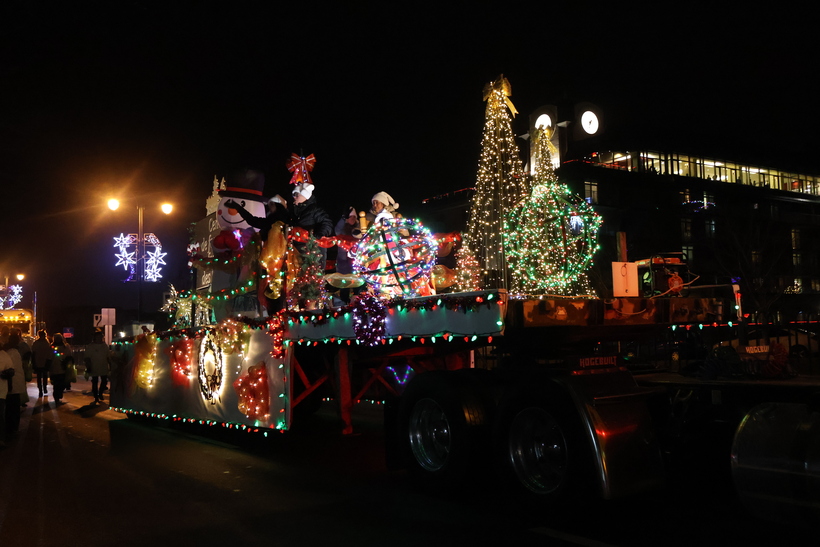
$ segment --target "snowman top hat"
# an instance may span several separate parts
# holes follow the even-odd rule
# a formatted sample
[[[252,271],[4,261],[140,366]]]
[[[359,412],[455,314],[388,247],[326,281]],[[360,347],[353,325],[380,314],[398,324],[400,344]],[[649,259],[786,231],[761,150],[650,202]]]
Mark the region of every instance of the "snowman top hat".
[[[265,181],[264,173],[260,171],[251,169],[246,169],[235,174],[227,180],[225,189],[219,191],[220,197],[226,197],[242,199],[249,199],[259,201],[263,201],[263,193]]]

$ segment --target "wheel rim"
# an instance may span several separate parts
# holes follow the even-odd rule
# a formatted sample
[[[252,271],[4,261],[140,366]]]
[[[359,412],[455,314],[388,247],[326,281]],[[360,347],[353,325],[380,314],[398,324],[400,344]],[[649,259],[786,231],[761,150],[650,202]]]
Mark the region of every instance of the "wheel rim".
[[[409,422],[409,441],[415,459],[422,468],[428,471],[438,471],[444,467],[449,457],[451,448],[450,425],[445,412],[437,402],[428,398],[418,400],[413,408]]]
[[[566,439],[561,427],[552,414],[538,407],[530,407],[519,412],[512,421],[509,436],[509,460],[520,482],[530,491],[540,494],[548,494],[557,490],[566,480],[568,469],[568,455]]]

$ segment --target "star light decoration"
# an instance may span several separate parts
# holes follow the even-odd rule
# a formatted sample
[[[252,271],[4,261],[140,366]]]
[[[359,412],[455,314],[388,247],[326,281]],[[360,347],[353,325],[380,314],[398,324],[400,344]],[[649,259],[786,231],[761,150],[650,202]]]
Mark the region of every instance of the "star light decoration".
[[[155,282],[162,278],[161,266],[166,265],[164,258],[168,255],[163,252],[160,240],[152,233],[144,233],[143,246],[154,246],[154,251],[147,251],[143,257],[137,256],[140,249],[138,235],[134,234],[125,235],[121,233],[118,237],[114,237],[114,245],[119,251],[114,255],[117,260],[115,266],[121,266],[131,275],[124,281],[132,281],[136,279],[136,265],[140,259],[146,260],[143,275],[143,280],[151,282]]]

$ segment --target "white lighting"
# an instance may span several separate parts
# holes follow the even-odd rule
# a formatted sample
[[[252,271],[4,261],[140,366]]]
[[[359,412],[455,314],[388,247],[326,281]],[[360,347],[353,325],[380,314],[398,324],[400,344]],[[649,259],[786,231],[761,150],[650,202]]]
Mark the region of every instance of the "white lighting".
[[[541,114],[537,119],[535,123],[535,129],[547,128],[551,128],[553,125],[551,118],[548,114]]]

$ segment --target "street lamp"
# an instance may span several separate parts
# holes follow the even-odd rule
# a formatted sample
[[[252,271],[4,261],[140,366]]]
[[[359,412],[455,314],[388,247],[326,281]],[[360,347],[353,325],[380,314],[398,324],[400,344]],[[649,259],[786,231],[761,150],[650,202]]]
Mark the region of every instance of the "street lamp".
[[[141,322],[142,300],[142,287],[143,279],[146,275],[145,261],[147,256],[145,250],[146,244],[154,246],[156,250],[152,253],[148,253],[151,264],[150,273],[152,282],[160,278],[158,265],[164,263],[159,240],[153,233],[144,233],[144,205],[137,205],[138,217],[138,232],[135,237],[131,234],[115,239],[115,246],[119,245],[121,254],[117,256],[119,260],[118,265],[122,264],[127,269],[128,265],[135,266],[138,285],[138,299],[137,320]],[[163,203],[159,208],[166,216],[172,212],[173,206],[169,203]],[[121,204],[118,199],[110,199],[107,206],[112,210],[117,210]],[[136,253],[130,254],[126,252],[125,247],[129,244],[136,244],[137,248]]]

